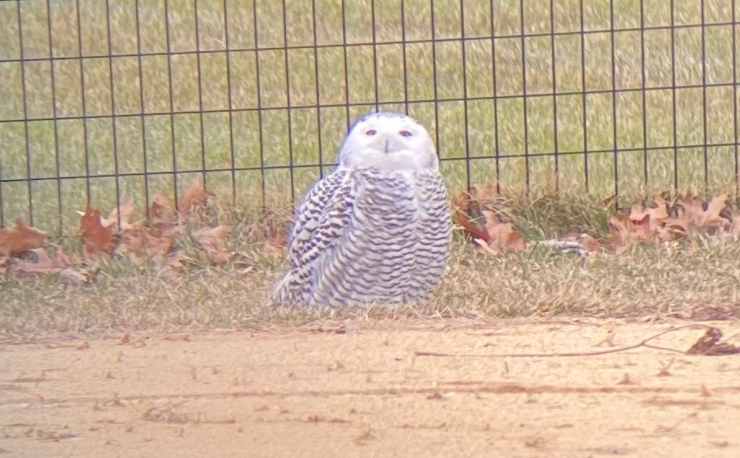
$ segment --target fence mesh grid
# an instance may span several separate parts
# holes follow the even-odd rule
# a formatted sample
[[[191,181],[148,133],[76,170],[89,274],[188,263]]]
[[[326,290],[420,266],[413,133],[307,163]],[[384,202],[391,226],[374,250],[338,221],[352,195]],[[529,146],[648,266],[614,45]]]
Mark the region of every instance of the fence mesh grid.
[[[234,204],[256,209],[293,202],[334,165],[337,148],[353,119],[371,110],[408,112],[428,127],[435,139],[444,173],[453,192],[485,183],[536,195],[551,192],[582,192],[625,201],[648,192],[670,190],[737,193],[738,183],[735,1],[729,0],[500,0],[25,0],[0,2],[0,116],[0,227],[21,218],[40,228],[66,234],[78,225],[78,212],[88,204],[109,209],[129,197],[144,209],[159,192],[177,201],[192,180],[201,176],[209,190]]]

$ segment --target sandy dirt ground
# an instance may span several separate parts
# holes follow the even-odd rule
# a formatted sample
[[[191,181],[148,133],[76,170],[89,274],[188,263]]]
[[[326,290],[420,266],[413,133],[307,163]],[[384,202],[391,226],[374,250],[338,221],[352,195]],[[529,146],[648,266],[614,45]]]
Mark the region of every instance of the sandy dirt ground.
[[[467,322],[459,321],[322,323],[301,328],[196,334],[144,334],[97,340],[50,339],[30,344],[5,342],[0,345],[0,457],[139,457],[408,456],[595,457],[605,456],[740,457],[740,356],[693,356],[645,347],[603,355],[546,357],[530,354],[603,351],[628,346],[681,323],[613,323],[567,320],[546,322]],[[658,338],[650,344],[686,350],[705,332],[700,329],[683,329]],[[740,341],[740,322],[715,323],[730,341]],[[448,356],[422,356],[418,352],[444,353]]]

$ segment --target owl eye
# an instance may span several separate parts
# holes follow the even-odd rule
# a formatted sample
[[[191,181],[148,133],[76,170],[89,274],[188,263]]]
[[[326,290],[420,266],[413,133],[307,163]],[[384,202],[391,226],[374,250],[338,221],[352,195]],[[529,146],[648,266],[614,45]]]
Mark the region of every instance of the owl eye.
[[[412,135],[412,133],[408,130],[403,130],[399,131],[399,134],[404,137],[411,137]]]
[[[374,129],[370,129],[366,131],[365,134],[369,136],[373,136],[376,135],[377,131]]]

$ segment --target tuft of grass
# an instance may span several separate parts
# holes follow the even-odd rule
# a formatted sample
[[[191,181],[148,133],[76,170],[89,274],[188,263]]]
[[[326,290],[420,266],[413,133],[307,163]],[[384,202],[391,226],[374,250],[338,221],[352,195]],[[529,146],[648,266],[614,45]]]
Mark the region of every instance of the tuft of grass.
[[[596,238],[602,239],[607,236],[609,215],[613,214],[614,208],[590,195],[566,194],[546,194],[530,200],[526,199],[521,199],[512,206],[511,214],[513,223],[523,232],[525,238],[532,240],[551,239],[574,233],[586,233]]]

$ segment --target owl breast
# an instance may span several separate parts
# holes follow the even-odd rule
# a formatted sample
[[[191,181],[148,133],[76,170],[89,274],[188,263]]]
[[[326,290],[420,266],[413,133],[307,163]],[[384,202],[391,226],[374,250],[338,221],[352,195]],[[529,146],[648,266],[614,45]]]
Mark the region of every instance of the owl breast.
[[[351,223],[345,228],[332,253],[320,260],[314,275],[310,302],[324,304],[415,302],[424,299],[439,282],[443,274],[448,256],[451,227],[446,191],[442,178],[436,170],[410,171],[381,171],[373,169],[357,169],[352,172],[353,199],[348,203]]]

